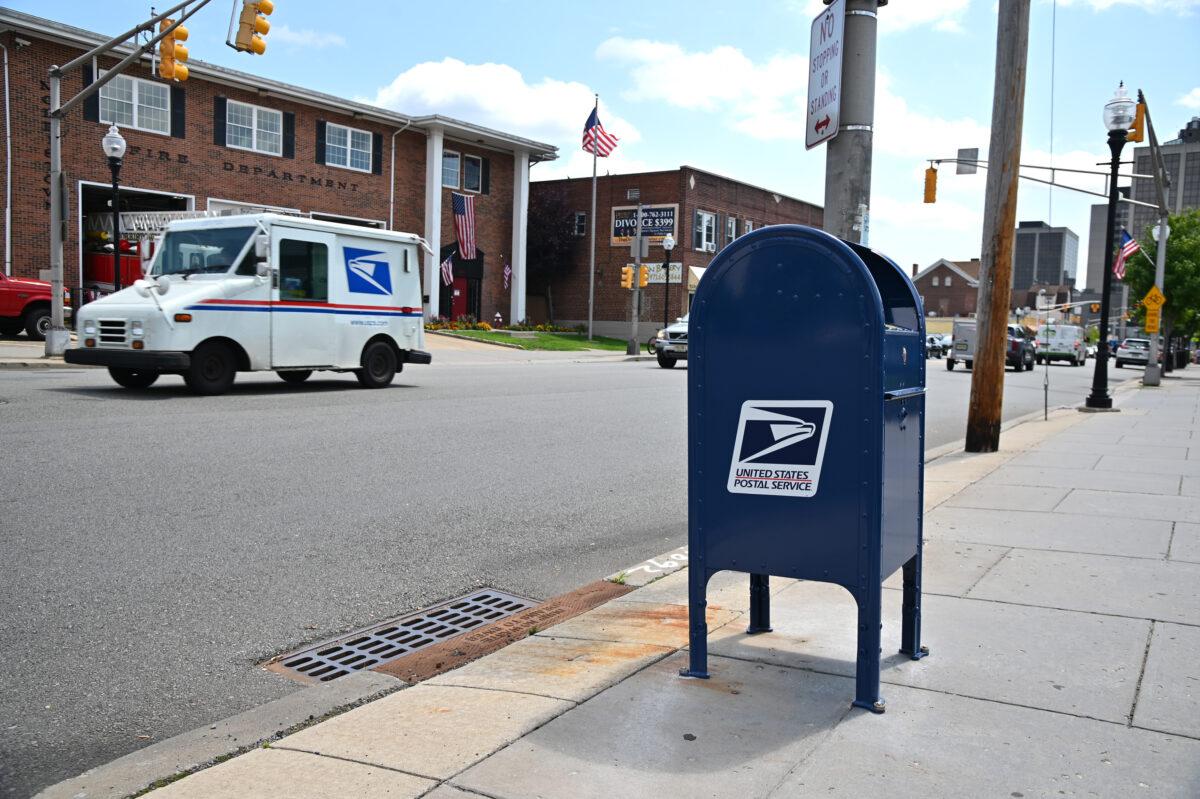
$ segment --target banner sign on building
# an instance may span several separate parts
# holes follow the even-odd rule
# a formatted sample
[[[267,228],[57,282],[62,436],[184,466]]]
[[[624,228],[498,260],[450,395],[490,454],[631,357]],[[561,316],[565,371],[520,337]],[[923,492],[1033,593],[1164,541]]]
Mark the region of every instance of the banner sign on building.
[[[677,241],[679,237],[676,230],[677,204],[642,206],[642,236],[649,239],[651,245],[660,246],[665,236],[671,234]],[[611,246],[627,246],[636,237],[637,227],[637,206],[614,206],[612,210]]]

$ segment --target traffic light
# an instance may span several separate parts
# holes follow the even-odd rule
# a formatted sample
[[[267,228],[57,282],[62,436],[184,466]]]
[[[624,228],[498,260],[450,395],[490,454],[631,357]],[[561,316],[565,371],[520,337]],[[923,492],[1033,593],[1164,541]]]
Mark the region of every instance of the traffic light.
[[[1146,106],[1144,102],[1139,102],[1136,106],[1135,119],[1133,125],[1127,135],[1126,140],[1134,142],[1143,142],[1145,134],[1145,120]]]
[[[924,194],[924,203],[931,204],[936,202],[937,174],[937,169],[931,165],[925,171]]]
[[[627,289],[632,289],[633,285],[633,276],[634,268],[631,266],[626,266],[622,268],[621,277],[621,287]]]
[[[270,22],[266,19],[274,10],[273,0],[243,0],[243,7],[238,24],[238,30],[235,40],[235,49],[257,55],[264,54],[266,47],[264,37],[270,31]]]
[[[189,69],[184,63],[189,57],[188,49],[182,42],[187,40],[189,33],[186,27],[181,24],[159,41],[159,76],[166,80],[186,81],[189,74]],[[160,32],[169,29],[175,22],[170,19],[163,19],[160,23]]]
[[[644,265],[640,267],[638,283],[639,288],[643,288],[647,286],[649,281],[649,267]]]

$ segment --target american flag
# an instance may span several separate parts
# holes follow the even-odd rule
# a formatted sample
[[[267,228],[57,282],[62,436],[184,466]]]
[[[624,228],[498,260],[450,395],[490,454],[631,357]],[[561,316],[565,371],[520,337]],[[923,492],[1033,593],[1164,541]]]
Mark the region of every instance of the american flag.
[[[1113,267],[1113,274],[1119,280],[1124,280],[1126,272],[1125,265],[1128,258],[1139,251],[1140,247],[1136,239],[1130,236],[1126,230],[1122,228],[1121,235],[1121,245],[1118,251]]]
[[[503,271],[503,281],[504,289],[508,290],[510,286],[512,271],[511,265],[506,260]]]
[[[444,285],[451,285],[454,279],[453,272],[453,263],[454,252],[452,249],[440,266],[442,280]]]
[[[452,193],[452,201],[455,229],[461,257],[467,260],[474,260],[476,256],[474,196]]]
[[[585,125],[582,136],[582,150],[605,158],[617,147],[618,138],[605,131],[598,117],[598,109],[594,108]]]

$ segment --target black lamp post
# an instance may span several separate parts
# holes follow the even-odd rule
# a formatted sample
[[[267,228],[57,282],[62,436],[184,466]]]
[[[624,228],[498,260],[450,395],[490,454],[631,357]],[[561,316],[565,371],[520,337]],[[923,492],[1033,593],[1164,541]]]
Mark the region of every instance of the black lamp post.
[[[670,283],[670,260],[671,254],[675,245],[675,240],[671,234],[667,234],[664,238],[662,244],[664,251],[664,329],[669,326],[670,309],[669,300],[670,293],[669,289]]]
[[[1114,96],[1104,107],[1104,121],[1108,131],[1108,144],[1112,155],[1106,230],[1106,249],[1102,282],[1101,313],[1099,323],[1100,345],[1097,350],[1091,394],[1085,400],[1085,407],[1096,409],[1112,409],[1112,399],[1108,389],[1108,360],[1110,356],[1108,341],[1108,328],[1111,302],[1110,298],[1115,241],[1116,212],[1119,194],[1118,189],[1118,175],[1121,152],[1125,144],[1129,128],[1134,123],[1135,102],[1128,97],[1122,82]]]
[[[112,177],[112,227],[114,291],[119,291],[122,287],[120,261],[120,222],[119,199],[119,175],[126,149],[126,142],[114,123],[102,139],[102,147],[107,157]]]

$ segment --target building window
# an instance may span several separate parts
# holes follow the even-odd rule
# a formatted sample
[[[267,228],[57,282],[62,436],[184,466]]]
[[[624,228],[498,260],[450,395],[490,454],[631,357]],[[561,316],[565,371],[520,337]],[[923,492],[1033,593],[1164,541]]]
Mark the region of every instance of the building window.
[[[751,233],[754,229],[754,224],[751,220],[747,219],[744,222],[744,233]]]
[[[325,164],[337,166],[358,171],[370,172],[372,168],[372,135],[366,131],[329,123],[326,127],[326,143]]]
[[[123,127],[170,135],[170,90],[166,84],[119,75],[99,89],[100,121]]]
[[[952,276],[948,275],[945,278],[944,282],[944,286],[946,287],[950,287],[952,282]]]
[[[482,188],[482,159],[476,156],[464,155],[462,164],[463,168],[462,178],[463,182],[462,188],[467,191],[476,192],[480,192]]]
[[[932,286],[934,287],[938,287],[939,285],[939,277],[935,275],[932,278]]]
[[[737,238],[737,219],[733,216],[729,216],[726,221],[726,239],[727,243],[731,242]]]
[[[442,162],[442,183],[443,187],[455,189],[459,188],[460,182],[460,170],[461,158],[459,153],[451,151],[444,151]]]
[[[574,217],[574,235],[577,237],[584,237],[587,233],[587,212],[581,211],[576,211]]]
[[[712,213],[699,210],[695,212],[693,230],[693,246],[698,251],[706,251],[711,252],[715,251],[716,227],[716,216]]]
[[[279,242],[279,294],[281,299],[290,300],[311,300],[328,301],[328,249],[325,244],[303,241],[284,239]]]
[[[230,100],[226,102],[226,144],[230,147],[250,150],[277,156],[282,154],[282,112],[241,103]]]

